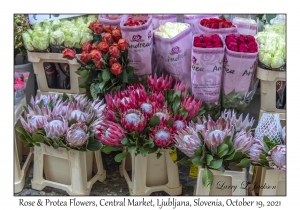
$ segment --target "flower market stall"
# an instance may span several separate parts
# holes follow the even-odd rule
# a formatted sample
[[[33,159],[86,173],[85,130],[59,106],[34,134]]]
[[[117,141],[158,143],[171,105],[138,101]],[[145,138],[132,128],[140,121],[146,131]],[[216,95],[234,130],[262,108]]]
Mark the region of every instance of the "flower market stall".
[[[216,14],[183,15],[181,22],[178,15],[126,14],[83,14],[71,16],[56,16],[53,20],[44,18],[30,23],[19,38],[23,42],[28,59],[32,64],[37,84],[37,94],[26,100],[29,72],[14,72],[15,144],[15,195],[21,193],[24,187],[40,192],[48,188],[64,191],[66,195],[92,195],[100,185],[102,195],[112,195],[104,191],[107,182],[123,183],[129,195],[156,195],[162,191],[167,195],[186,195],[187,188],[194,196],[237,196],[286,195],[286,75],[286,25],[283,16],[257,15],[240,16]],[[254,99],[259,94],[260,108],[254,113],[249,113]],[[216,186],[221,182],[243,187],[222,189]],[[277,190],[268,190],[260,186],[275,186]],[[29,172],[29,163],[32,167],[31,177],[26,176]],[[112,166],[116,172],[110,174]]]

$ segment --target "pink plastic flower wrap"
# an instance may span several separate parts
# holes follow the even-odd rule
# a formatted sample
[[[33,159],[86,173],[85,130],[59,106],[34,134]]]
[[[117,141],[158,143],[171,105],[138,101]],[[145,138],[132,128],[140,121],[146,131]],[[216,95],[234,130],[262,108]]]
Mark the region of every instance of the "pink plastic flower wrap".
[[[27,83],[30,72],[15,72],[14,77],[14,104],[16,104],[23,99],[25,95],[26,83]]]
[[[154,43],[155,50],[157,54],[157,60],[160,70],[169,74],[173,76],[177,81],[181,81],[185,85],[189,87],[191,86],[190,70],[191,68],[191,55],[192,33],[192,29],[189,24],[176,22],[174,23],[169,22],[161,26],[154,31],[154,37],[155,45]]]
[[[127,15],[115,14],[99,14],[98,19],[104,26],[109,25],[114,26],[112,27],[120,26],[121,21],[125,19],[126,19]]]
[[[164,24],[168,22],[177,22],[177,15],[175,14],[170,14],[166,15],[152,15],[152,20],[153,28],[154,30],[158,28],[159,26]]]
[[[203,105],[205,106],[207,113],[211,115],[215,119],[220,113],[220,95],[222,78],[223,68],[223,62],[225,50],[225,46],[223,38],[220,34],[196,34],[193,38],[192,56],[191,67],[191,74],[192,92],[196,99],[200,99],[204,102]]]
[[[222,94],[222,106],[226,109],[237,109],[237,111],[243,111],[250,102],[251,101],[256,90],[257,86],[259,80],[255,77],[257,64],[258,52],[258,45],[254,37],[250,35],[231,34],[226,36],[225,41],[226,47],[223,65],[224,71],[223,77]]]
[[[135,71],[133,72],[140,78],[144,76],[152,74],[152,63],[153,39],[153,34],[152,15],[127,15],[126,19],[121,21],[120,25],[122,36],[128,44],[128,53],[129,65],[133,67]],[[135,23],[141,23],[140,25]]]

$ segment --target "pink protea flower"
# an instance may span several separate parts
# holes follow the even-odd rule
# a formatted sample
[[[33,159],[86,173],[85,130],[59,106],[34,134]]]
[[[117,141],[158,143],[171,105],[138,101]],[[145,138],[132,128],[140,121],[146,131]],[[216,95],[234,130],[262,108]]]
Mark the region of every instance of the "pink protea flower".
[[[152,96],[147,98],[146,100],[139,101],[139,107],[148,118],[152,117],[156,110],[161,109],[163,108],[163,104],[165,100],[163,94],[161,92],[157,92],[153,94],[152,95]]]
[[[167,147],[172,145],[174,141],[174,128],[169,126],[164,123],[167,121],[163,120],[160,124],[159,126],[156,126],[151,129],[153,131],[149,135],[152,139],[155,144],[160,147]]]
[[[64,135],[66,132],[68,128],[68,122],[66,121],[57,120],[53,120],[49,122],[44,126],[46,136],[55,141],[60,137]]]
[[[185,100],[181,103],[180,108],[186,107],[185,108],[188,113],[188,115],[186,119],[187,121],[191,121],[197,115],[202,104],[202,102],[200,100],[194,99],[194,95],[190,96],[187,96]]]
[[[106,145],[113,146],[122,146],[122,145],[121,141],[126,137],[124,129],[118,124],[114,122],[106,120],[101,123],[99,128],[97,134],[95,135],[98,140],[102,143]]]
[[[245,132],[245,130],[240,130],[242,131],[237,132],[233,140],[233,145],[236,151],[240,151],[246,154],[249,152],[250,147],[254,144],[255,140],[251,133],[251,131]]]
[[[185,129],[187,125],[187,123],[185,119],[184,120],[182,115],[177,115],[173,118],[174,122],[174,125],[177,131],[183,129]]]
[[[172,88],[173,80],[173,79],[170,75],[168,76],[162,76],[158,78],[157,77],[156,73],[153,77],[150,75],[148,76],[148,80],[147,80],[149,88],[153,91],[158,91],[162,92],[164,90],[168,90]]]
[[[278,145],[274,147],[268,152],[269,157],[268,155],[266,158],[268,160],[269,164],[270,167],[275,169],[278,170],[282,170],[282,171],[286,170],[286,146],[284,145]]]
[[[130,92],[126,90],[115,93],[113,96],[109,94],[108,93],[105,97],[107,105],[107,107],[108,107],[113,110],[117,109],[123,112],[129,109],[136,109],[137,107],[138,102],[136,98],[135,97],[134,92]]]
[[[261,141],[257,139],[255,139],[255,141],[249,149],[248,156],[253,160],[251,161],[255,164],[260,162],[260,154],[265,154],[264,149],[263,151],[264,145],[265,144]]]
[[[91,109],[88,109],[89,105],[90,102],[88,101],[86,97],[85,98],[81,98],[81,100],[76,101],[68,103],[67,111],[64,117],[67,121],[74,119],[75,120],[78,122],[83,122],[90,123],[94,116]],[[57,109],[57,111],[54,111],[55,108],[54,108],[52,113],[55,114],[55,112],[60,113],[62,108],[61,109]]]
[[[145,117],[141,111],[134,109],[128,109],[128,110],[121,114],[121,122],[123,127],[128,131],[134,131],[141,132],[145,127],[147,122],[147,118]]]
[[[87,112],[90,112],[90,110],[94,110],[98,118],[101,117],[103,117],[103,111],[105,110],[106,106],[106,104],[104,104],[104,100],[101,100],[98,98],[96,99],[91,103]]]
[[[170,110],[165,107],[159,108],[160,107],[156,107],[156,109],[154,111],[153,117],[154,116],[160,117],[159,118],[161,121],[166,120],[166,121],[170,119],[171,117],[171,115]]]
[[[175,147],[176,147],[186,155],[190,158],[193,158],[194,156],[195,151],[202,145],[202,143],[196,131],[191,127],[187,127],[184,129],[182,129],[177,132],[174,136],[175,140]]]
[[[233,125],[235,126],[236,132],[241,131],[243,129],[247,129],[249,126],[251,129],[255,121],[253,117],[250,119],[249,120],[249,115],[248,113],[243,121],[243,114],[240,115],[238,119],[234,110],[226,110],[221,113],[221,117],[225,119],[226,120],[230,120]]]
[[[76,123],[72,125],[71,126],[67,131],[66,136],[66,141],[69,146],[74,147],[80,147],[84,145],[87,141],[89,137],[89,134],[87,125],[83,123]]]
[[[282,129],[282,140],[285,145],[286,143],[286,127],[285,125]]]
[[[152,95],[149,97],[150,101],[154,102],[156,105],[156,107],[163,107],[165,102],[165,98],[162,92],[152,92]]]
[[[204,124],[200,124],[198,128],[202,133],[202,135],[204,139],[204,141],[208,148],[212,148],[213,149],[215,153],[217,153],[217,149],[219,145],[223,143],[224,139],[229,135],[231,139],[232,138],[234,133],[234,127],[227,120],[224,124],[221,116],[215,123],[209,115],[207,123],[205,118],[202,122],[206,123]],[[200,119],[199,122],[201,123]]]
[[[105,119],[110,121],[117,122],[116,112],[109,107],[106,107],[104,111],[103,110],[103,114],[105,118]]]
[[[27,118],[27,123],[25,120],[21,115],[20,117],[20,121],[23,127],[28,133],[32,134],[37,132],[37,129],[42,128],[44,127],[47,122],[47,117],[40,115],[36,115],[29,118]]]
[[[140,84],[133,84],[135,85],[128,86],[126,90],[130,93],[132,93],[135,98],[139,103],[146,102],[149,98],[149,97],[146,90],[144,86]]]
[[[175,92],[179,90],[181,91],[181,100],[184,100],[184,96],[186,92],[189,88],[186,84],[185,86],[182,82],[179,82],[177,81],[174,86],[174,88],[173,88]]]

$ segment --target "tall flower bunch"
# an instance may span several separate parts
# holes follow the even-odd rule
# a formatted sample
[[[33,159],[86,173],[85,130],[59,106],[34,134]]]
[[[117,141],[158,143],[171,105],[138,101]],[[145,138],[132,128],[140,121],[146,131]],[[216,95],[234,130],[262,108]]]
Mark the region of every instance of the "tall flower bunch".
[[[26,114],[24,118],[20,116],[22,127],[18,127],[17,130],[20,134],[19,139],[27,143],[26,147],[38,146],[42,143],[55,148],[56,149],[60,147],[66,148],[67,150],[72,149],[83,151],[89,150],[94,151],[98,150],[102,147],[101,143],[94,139],[94,134],[98,125],[103,121],[103,115],[102,113],[106,105],[98,99],[93,101],[88,100],[88,98],[82,95],[77,95],[73,96],[69,99],[65,93],[64,95],[53,95],[31,98],[31,100],[25,108]]]
[[[178,130],[186,127],[187,122],[201,115],[202,111],[201,106],[201,101],[196,99],[186,91],[184,86],[178,82],[174,84],[172,76],[161,77],[153,76],[148,76],[148,86],[146,87],[139,85],[128,86],[125,90],[119,91],[114,94],[109,94],[105,96],[107,105],[104,111],[105,119],[96,133],[96,138],[106,145],[102,151],[107,152],[118,149],[121,150],[123,146],[127,146],[127,151],[119,154],[115,158],[116,161],[121,161],[128,153],[132,151],[145,157],[148,153],[157,153],[158,158],[161,154],[159,150],[172,147],[175,139],[174,137]]]
[[[175,147],[182,151],[186,156],[178,162],[185,165],[194,164],[203,167],[205,176],[202,177],[202,183],[209,191],[215,178],[210,170],[211,169],[219,170],[221,171],[230,170],[230,166],[236,166],[242,168],[250,166],[251,162],[250,156],[251,152],[251,148],[255,143],[255,139],[252,134],[251,129],[254,121],[253,118],[249,120],[249,115],[243,121],[241,117],[237,118],[236,113],[230,110],[225,110],[215,122],[209,114],[207,118],[204,116],[195,123],[191,122],[187,127],[182,129],[174,136],[175,140]]]
[[[137,77],[134,73],[134,68],[128,65],[129,62],[128,57],[128,46],[126,40],[122,38],[122,35],[119,26],[115,27],[108,25],[103,26],[103,24],[97,20],[90,23],[89,28],[93,33],[93,39],[92,43],[88,42],[82,44],[82,52],[79,58],[76,57],[76,52],[70,48],[66,48],[63,52],[63,58],[72,59],[77,59],[81,66],[76,73],[85,79],[84,83],[79,86],[82,88],[86,88],[88,95],[95,99],[98,97],[103,98],[104,94],[114,92],[124,88],[129,84],[140,83]]]

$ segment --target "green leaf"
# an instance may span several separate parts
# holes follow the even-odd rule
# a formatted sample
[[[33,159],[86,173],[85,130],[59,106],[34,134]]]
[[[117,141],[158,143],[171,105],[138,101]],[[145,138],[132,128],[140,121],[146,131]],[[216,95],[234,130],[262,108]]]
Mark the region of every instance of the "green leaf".
[[[127,138],[125,138],[120,142],[124,145],[127,145],[129,142]]]
[[[79,84],[79,88],[86,88],[87,87],[86,84]]]
[[[117,154],[114,159],[116,162],[120,162],[130,153],[128,152],[123,152],[118,154]]]
[[[205,168],[202,173],[202,183],[206,188],[209,192],[210,190],[211,189],[213,184],[214,178],[213,174],[209,169]]]
[[[72,119],[68,121],[68,127],[72,127],[70,126],[74,124],[77,123],[77,120],[73,119]]]
[[[147,156],[148,152],[149,152],[147,148],[141,147],[139,149],[142,156],[145,157]]]
[[[225,169],[222,165],[218,170],[222,171],[224,174],[225,170]]]
[[[99,85],[99,87],[102,93],[104,87],[106,83],[106,81],[102,81]]]
[[[243,153],[239,151],[236,151],[234,157],[230,160],[235,161],[239,161],[242,157]]]
[[[27,134],[24,128],[22,127],[16,127],[16,131],[24,135],[25,137]]]
[[[44,142],[48,142],[46,143],[51,144],[51,139],[45,136],[43,136]]]
[[[88,75],[88,70],[84,69],[84,70],[78,72],[78,73],[81,77],[86,78]]]
[[[232,152],[230,155],[225,157],[225,160],[232,160],[235,155],[235,152]]]
[[[213,157],[209,154],[207,154],[206,157],[206,163],[208,166],[213,159]]]
[[[23,142],[27,143],[27,141],[24,135],[22,134],[17,137]]]
[[[63,93],[62,98],[63,103],[64,102],[68,100],[69,100],[69,96],[65,93]]]
[[[168,91],[167,94],[167,99],[169,105],[172,101],[174,92],[174,90],[173,89],[172,89]]]
[[[56,142],[52,142],[52,146],[56,149],[60,148],[59,147],[59,146]]]
[[[168,125],[172,127],[174,124],[173,120],[169,119],[166,123]]]
[[[266,19],[267,23],[271,24],[270,23],[270,20],[275,18],[276,16],[276,14],[266,14]]]
[[[87,149],[91,151],[96,151],[100,150],[103,145],[100,141],[96,140],[92,141],[89,141],[87,145]]]
[[[189,157],[186,157],[182,158],[182,159],[178,161],[178,163],[186,166],[191,166],[192,164],[192,162],[190,158]]]
[[[159,125],[160,123],[160,118],[156,116],[154,116],[150,118],[149,123],[151,127],[154,127]]]
[[[157,159],[159,159],[162,155],[159,151],[156,156]]]
[[[202,152],[202,147],[198,147],[198,149],[196,150],[194,154],[195,154],[195,158],[197,156],[201,156]]]
[[[122,82],[124,83],[128,83],[128,76],[126,71],[122,71]]]
[[[37,142],[36,143],[44,142],[44,141],[43,137],[34,133],[32,136],[32,138],[34,142],[31,143]]]
[[[92,83],[90,87],[90,92],[92,97],[95,99],[97,98],[97,93],[95,89],[95,83]]]
[[[221,167],[223,162],[223,159],[220,159],[216,160],[212,160],[209,165],[209,167],[214,168],[212,169],[217,169]]]
[[[136,151],[136,146],[128,146],[128,152]]]
[[[101,151],[105,153],[105,154],[109,154],[113,151],[121,151],[124,149],[122,147],[118,147],[108,146],[103,146],[101,149]]]
[[[221,158],[227,154],[228,150],[228,145],[223,143],[220,145],[219,145],[217,149],[218,157]]]
[[[249,167],[251,163],[251,159],[245,158],[241,160],[239,164],[235,165],[242,168],[244,168]]]
[[[180,98],[181,94],[181,91],[180,90],[176,91],[173,95],[172,100],[173,102],[174,100],[176,97],[176,96]]]
[[[192,163],[195,165],[200,166],[202,167],[204,162],[204,160],[203,162],[199,156],[197,157],[196,157],[192,159]]]
[[[31,143],[29,143],[24,146],[26,147],[33,147],[35,146]]]
[[[110,72],[106,69],[104,71],[103,69],[102,76],[104,82],[105,80],[105,82],[109,80],[110,80],[111,74],[110,76]]]
[[[180,97],[176,96],[173,102],[172,109],[174,114],[177,114],[177,112],[181,102]]]

